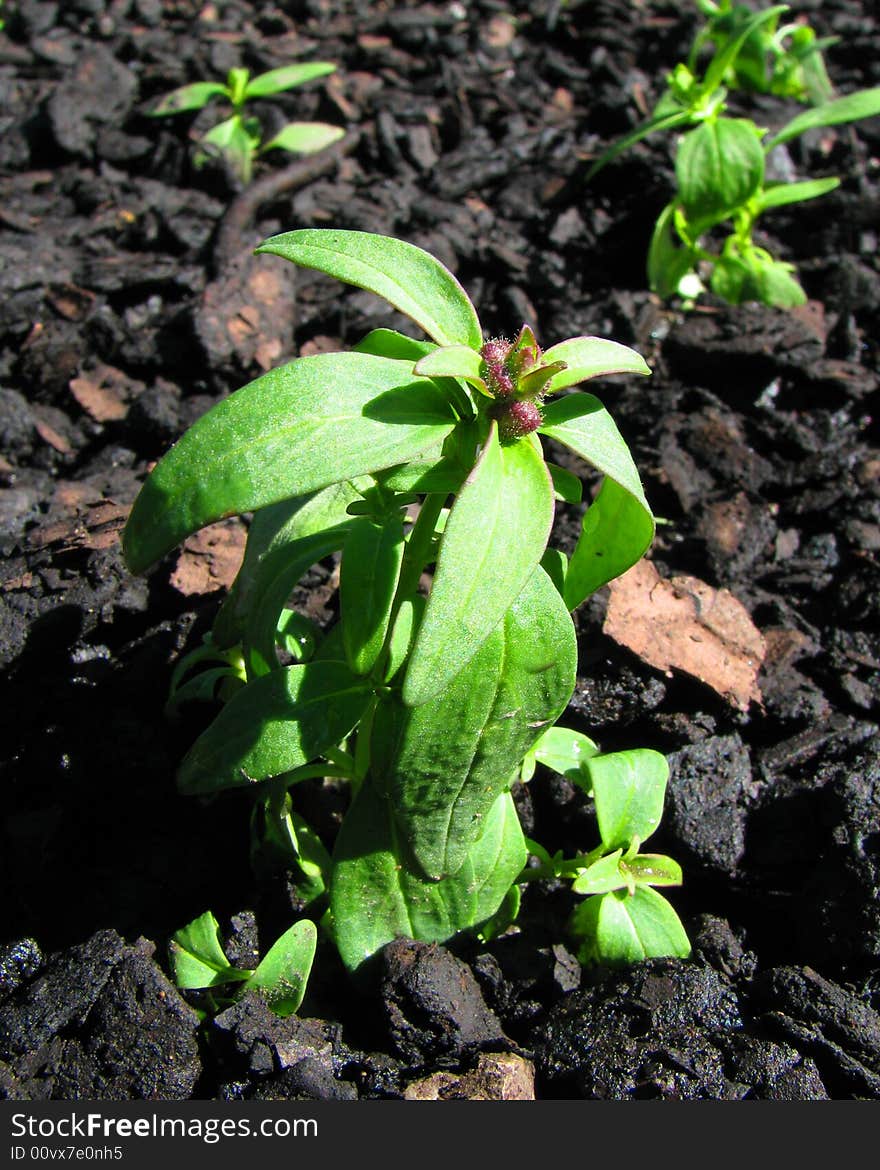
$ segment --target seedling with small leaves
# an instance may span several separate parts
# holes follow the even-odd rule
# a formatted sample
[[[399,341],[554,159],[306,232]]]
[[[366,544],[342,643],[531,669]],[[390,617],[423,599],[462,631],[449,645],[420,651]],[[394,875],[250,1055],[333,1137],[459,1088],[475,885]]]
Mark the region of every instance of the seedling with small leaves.
[[[779,260],[753,241],[757,219],[769,210],[810,200],[834,190],[841,180],[829,178],[787,182],[770,179],[768,163],[772,151],[811,130],[849,123],[880,114],[880,87],[818,102],[770,135],[750,119],[726,117],[726,78],[742,81],[737,71],[739,63],[756,88],[768,45],[777,43],[785,30],[776,29],[784,4],[754,14],[742,6],[721,6],[686,64],[680,63],[667,78],[668,84],[650,119],[606,151],[590,168],[588,179],[628,147],[657,131],[683,131],[675,153],[676,194],[658,216],[646,259],[650,289],[665,297],[679,295],[689,302],[705,291],[704,276],[712,292],[733,305],[752,300],[787,309],[804,303],[806,298],[792,264]],[[810,95],[816,98],[823,92],[815,52],[805,53],[797,59],[803,69],[812,61],[812,89]],[[701,78],[697,73],[697,58],[704,43],[711,43],[715,49]]]
[[[613,341],[583,336],[543,348],[527,324],[512,339],[486,338],[475,309],[457,280],[430,254],[397,239],[352,231],[300,230],[273,237],[258,249],[378,294],[421,327],[429,341],[377,328],[350,352],[309,355],[265,374],[213,408],[159,461],[136,500],[123,537],[129,567],[141,572],[202,526],[237,513],[254,512],[241,571],[214,624],[208,655],[226,655],[205,690],[221,687],[226,704],[183,761],[178,784],[184,793],[208,797],[230,787],[254,793],[253,853],[292,868],[307,913],[328,923],[345,965],[354,970],[396,936],[440,942],[465,929],[490,934],[511,919],[528,851],[510,791],[526,758],[569,704],[576,678],[577,648],[570,610],[641,557],[652,539],[654,523],[630,451],[598,398],[571,387],[600,375],[650,373],[639,354]],[[541,436],[555,440],[605,475],[570,558],[548,547],[556,498],[579,502],[581,480],[544,458]],[[286,608],[295,584],[318,561],[340,553],[339,621],[324,633]],[[350,784],[351,803],[334,842],[324,842],[295,809],[296,784],[319,776]],[[638,825],[614,842],[623,889],[640,865],[632,843],[648,834]],[[635,898],[646,882],[633,876]],[[432,570],[429,596],[420,585]]]
[[[310,154],[321,150],[344,136],[344,130],[331,124],[316,122],[293,122],[286,125],[267,141],[263,141],[263,130],[259,120],[246,112],[247,102],[268,98],[335,71],[336,66],[326,62],[312,62],[281,67],[252,78],[245,68],[231,68],[225,84],[217,82],[199,82],[181,87],[165,95],[151,114],[157,118],[201,110],[216,98],[224,99],[232,108],[232,114],[204,134],[200,140],[202,147],[225,158],[233,171],[245,186],[251,181],[254,163],[258,157],[271,150],[279,149],[296,154]]]
[[[170,945],[171,964],[177,986],[183,990],[199,992],[204,1015],[221,1010],[249,991],[259,994],[275,1014],[284,1017],[294,1014],[302,1004],[317,945],[317,932],[314,923],[307,919],[300,920],[282,935],[253,970],[237,968],[229,962],[220,943],[218,923],[211,912],[206,912],[173,935]]]

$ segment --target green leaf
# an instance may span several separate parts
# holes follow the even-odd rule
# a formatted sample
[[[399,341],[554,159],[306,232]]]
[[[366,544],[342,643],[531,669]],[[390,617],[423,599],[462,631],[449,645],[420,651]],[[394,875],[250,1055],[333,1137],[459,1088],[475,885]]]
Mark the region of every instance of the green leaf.
[[[183,112],[202,109],[215,96],[228,96],[227,89],[223,84],[209,82],[200,82],[181,87],[163,96],[156,108],[150,111],[150,116],[156,117],[173,115]]]
[[[436,348],[434,343],[413,339],[394,330],[380,328],[371,331],[353,348],[355,352],[369,353],[378,356],[415,363]]]
[[[353,522],[346,540],[340,571],[340,597],[344,646],[348,663],[356,674],[368,675],[377,662],[387,635],[404,553],[404,535],[402,517],[398,512],[379,523],[367,516],[359,517]]]
[[[809,130],[841,124],[876,116],[880,113],[880,85],[842,97],[804,111],[789,122],[777,133],[765,143],[764,149],[767,153],[776,146],[783,144]]]
[[[378,790],[389,799],[401,838],[428,877],[435,879],[458,870],[488,811],[500,793],[510,787],[514,772],[543,729],[564,711],[576,680],[577,648],[573,625],[561,597],[543,570],[537,569],[496,629],[460,673],[446,683],[433,702],[408,708],[393,695],[378,705],[373,724],[373,775]]]
[[[594,396],[576,391],[546,405],[540,432],[568,447],[607,476],[600,492],[585,514],[581,538],[571,559],[566,578],[566,601],[572,610],[594,591],[636,563],[653,540],[654,524],[634,462],[626,445],[609,414]]]
[[[541,455],[530,442],[519,441],[502,448],[494,422],[480,458],[452,507],[440,547],[432,589],[404,683],[403,698],[408,705],[418,706],[441,692],[477,652],[530,579],[544,552],[552,524],[554,507],[552,482]]]
[[[676,156],[676,172],[680,201],[697,236],[710,225],[742,206],[759,191],[764,177],[764,154],[757,127],[751,121],[744,119],[719,118],[714,121],[704,123],[681,138]]]
[[[617,849],[612,853],[600,859],[581,872],[572,884],[572,891],[577,894],[590,895],[600,894],[629,887],[621,870],[620,863],[623,850]]]
[[[376,481],[384,487],[395,492],[440,493],[444,495],[457,493],[471,468],[466,467],[453,455],[442,455],[439,449],[416,457],[408,463],[375,474]]]
[[[245,99],[259,98],[285,91],[322,76],[335,72],[337,65],[327,62],[310,62],[290,65],[271,70],[249,80],[244,93]]]
[[[583,491],[582,482],[578,476],[566,469],[548,461],[547,464],[556,497],[566,503],[577,504],[582,501]]]
[[[309,154],[318,152],[345,136],[345,131],[340,127],[325,123],[292,122],[286,125],[271,139],[261,146],[261,153],[274,149],[282,149],[290,153]]]
[[[388,805],[367,782],[343,822],[336,844],[330,894],[333,932],[343,963],[353,971],[384,945],[398,937],[443,942],[459,932],[483,924],[497,912],[527,860],[527,850],[512,800],[508,792],[499,796],[484,819],[482,835],[474,842],[457,873],[438,882],[427,881],[408,867],[399,844]]]
[[[840,180],[835,178],[828,178],[798,182],[773,184],[766,187],[755,197],[755,214],[760,214],[772,208],[809,200],[823,195],[840,186]]]
[[[592,165],[586,174],[585,181],[589,182],[592,177],[627,149],[652,133],[673,129],[691,122],[693,118],[690,110],[676,109],[668,112],[663,111],[637,127],[605,151]]]
[[[806,303],[806,295],[794,275],[794,266],[785,262],[769,259],[758,265],[756,273],[757,297],[762,303],[781,308],[793,308]]]
[[[248,990],[257,991],[275,1014],[281,1017],[288,1017],[297,1011],[303,1000],[317,945],[317,931],[314,923],[307,918],[296,923],[277,940],[252,974],[248,983]]]
[[[249,679],[264,675],[279,668],[276,652],[277,638],[277,624],[287,601],[296,584],[307,570],[324,557],[342,548],[351,530],[352,521],[306,536],[274,549],[262,559],[251,593],[247,616],[242,633],[242,645],[244,661]]]
[[[651,371],[642,357],[635,351],[628,347],[612,341],[590,336],[583,336],[568,339],[553,346],[542,354],[542,366],[557,361],[563,361],[567,368],[551,377],[547,393],[551,394],[594,377],[623,373],[650,375]]]
[[[249,528],[243,561],[234,583],[223,603],[212,628],[213,641],[220,647],[229,647],[241,642],[248,611],[252,609],[251,596],[264,558],[277,549],[299,539],[348,522],[347,505],[361,498],[355,484],[343,481],[311,494],[285,500],[257,511]]]
[[[565,586],[565,579],[568,567],[568,559],[562,551],[548,546],[541,558],[540,566],[545,571],[562,598],[564,598]]]
[[[250,182],[253,159],[258,140],[251,132],[240,115],[236,114],[229,119],[212,128],[200,140],[201,144],[217,150],[227,159],[244,183]]]
[[[395,619],[389,644],[388,660],[385,671],[385,681],[389,682],[394,679],[400,669],[405,665],[424,613],[426,600],[420,593],[404,599],[400,605]]]
[[[339,744],[361,718],[370,700],[370,687],[342,662],[316,660],[306,664],[283,668],[253,680],[237,693],[195,743],[182,762],[178,776],[179,789],[186,794],[202,794],[232,787],[248,787],[259,781],[291,771]]]
[[[345,480],[400,463],[441,441],[453,428],[456,420],[447,400],[432,381],[413,377],[410,364],[359,353],[331,353],[302,358],[264,375],[232,394],[205,414],[158,463],[135,502],[122,539],[127,563],[133,572],[142,571],[194,531],[225,516],[253,510]]]
[[[218,922],[209,910],[174,934],[170,944],[170,953],[176,986],[184,990],[208,988],[234,982],[241,982],[249,979],[252,972],[236,969],[230,964],[220,944]]]
[[[729,67],[733,65],[743,45],[760,27],[774,24],[780,15],[787,10],[787,5],[779,5],[751,15],[748,9],[743,8],[739,10],[745,18],[738,28],[734,27],[721,48],[714,55],[707,69],[700,87],[700,92],[705,95],[711,93],[721,85]]]
[[[329,229],[305,229],[274,236],[256,250],[279,255],[302,267],[311,268],[377,294],[414,321],[440,345],[464,345],[478,350],[482,343],[482,330],[474,307],[456,278],[430,254],[407,242],[370,233]]]
[[[545,730],[534,746],[531,753],[535,760],[551,770],[569,779],[590,794],[591,790],[589,776],[584,767],[585,761],[599,753],[599,748],[592,740],[582,733],[568,728],[554,726]]]
[[[674,201],[666,206],[656,221],[649,246],[647,265],[647,274],[650,290],[667,299],[677,294],[682,278],[694,269],[696,258],[689,248],[683,247],[674,229],[676,206]]]
[[[660,823],[669,770],[666,758],[658,752],[648,749],[633,749],[629,751],[592,755],[583,762],[592,788],[601,840],[606,849],[628,848],[635,838],[644,843]]]
[[[620,890],[592,897],[578,907],[570,919],[569,928],[576,939],[582,940],[577,952],[578,959],[585,964],[596,962],[612,965],[627,965],[647,958],[667,956],[685,958],[689,956],[691,947],[677,914],[663,896],[647,886],[638,886],[633,894]]]
[[[632,877],[637,884],[653,886],[680,886],[682,882],[682,871],[680,865],[668,856],[648,854],[638,854],[628,860],[625,864]]]

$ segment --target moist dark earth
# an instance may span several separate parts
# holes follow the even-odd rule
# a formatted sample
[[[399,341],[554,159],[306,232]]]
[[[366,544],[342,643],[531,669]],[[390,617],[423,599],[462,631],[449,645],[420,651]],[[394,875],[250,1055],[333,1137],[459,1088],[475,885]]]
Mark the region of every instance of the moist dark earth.
[[[8,27],[0,36],[0,485],[4,945],[0,951],[0,1092],[8,1098],[393,1098],[403,1096],[531,1096],[584,1098],[880,1098],[880,567],[880,448],[878,430],[880,120],[810,135],[787,149],[798,176],[842,175],[842,187],[823,199],[765,217],[761,241],[797,264],[810,304],[794,312],[705,301],[691,313],[646,292],[643,259],[654,219],[672,191],[672,143],[650,138],[586,185],[589,160],[643,118],[697,27],[687,3],[375,4],[129,0],[24,0],[3,5]],[[396,235],[433,251],[466,285],[489,333],[511,335],[527,320],[544,343],[592,332],[639,348],[654,370],[651,380],[614,378],[594,384],[632,448],[660,526],[651,557],[663,576],[688,575],[734,594],[766,640],[760,697],[744,710],[695,677],[652,668],[603,632],[607,589],[579,611],[580,679],[566,722],[610,749],[649,745],[668,753],[673,770],[664,825],[652,844],[683,862],[686,884],[670,893],[695,945],[690,961],[654,960],[624,970],[582,969],[564,944],[573,898],[564,887],[530,886],[517,931],[491,943],[390,944],[364,982],[353,986],[324,942],[300,1016],[282,1022],[251,998],[202,1023],[168,978],[168,936],[208,908],[218,916],[232,961],[250,965],[295,917],[285,874],[255,877],[248,860],[248,800],[230,793],[208,804],[177,795],[174,768],[212,711],[190,704],[174,722],[163,713],[173,663],[209,629],[245,531],[238,520],[142,579],[125,571],[117,534],[148,467],[208,407],[255,375],[297,354],[350,345],[372,326],[407,327],[376,298],[249,251],[270,233],[327,225]],[[269,127],[294,118],[337,122],[349,137],[305,165],[269,154],[245,196],[219,163],[194,166],[194,140],[213,124],[211,112],[160,121],[146,115],[161,93],[245,65],[257,73],[296,60],[336,61],[336,76],[261,104]],[[797,3],[819,33],[841,38],[826,54],[839,93],[880,83],[880,36],[868,2]],[[526,830],[552,849],[590,849],[597,839],[587,804],[565,781],[540,772],[518,799]],[[306,579],[295,600],[320,621],[334,612],[331,562]],[[339,819],[338,797],[316,785],[300,797],[329,845]],[[778,127],[796,111],[777,100],[736,98],[731,108]],[[576,510],[559,508],[559,542],[569,541]]]

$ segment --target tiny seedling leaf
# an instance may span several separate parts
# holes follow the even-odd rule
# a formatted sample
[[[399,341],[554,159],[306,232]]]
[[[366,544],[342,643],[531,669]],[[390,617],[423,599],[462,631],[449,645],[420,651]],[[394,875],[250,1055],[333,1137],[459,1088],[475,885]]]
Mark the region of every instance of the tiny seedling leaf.
[[[623,373],[650,375],[651,371],[644,359],[635,351],[619,343],[591,336],[582,336],[568,339],[553,346],[544,352],[541,359],[543,366],[558,361],[564,362],[566,368],[552,376],[547,392],[553,394],[563,389],[595,377]]]
[[[152,116],[168,116],[183,112],[202,109],[214,96],[228,96],[227,88],[220,83],[208,82],[200,82],[181,87],[165,95],[160,101],[156,108],[150,112]]]
[[[691,949],[686,933],[674,909],[664,897],[648,886],[639,885],[632,894],[618,890],[591,897],[576,909],[570,920],[569,929],[580,942],[577,954],[582,963],[598,962],[610,965],[625,965],[655,957],[688,957]]]
[[[309,154],[318,152],[344,137],[345,131],[340,127],[325,123],[314,123],[294,122],[286,125],[272,138],[261,146],[261,153],[274,149],[281,149],[290,153]]]
[[[672,859],[664,855],[638,854],[626,862],[626,866],[636,884],[651,886],[678,886],[682,884],[682,873],[681,866]]]
[[[606,849],[627,848],[635,837],[642,843],[655,831],[660,822],[669,770],[666,758],[658,752],[648,749],[634,749],[626,751],[594,755],[586,759],[584,765],[591,783],[601,839]]]
[[[336,65],[328,62],[310,62],[288,65],[269,71],[249,80],[246,86],[244,94],[245,99],[264,97],[288,90],[314,79],[333,73],[336,69]]]
[[[628,884],[620,866],[622,850],[618,849],[593,863],[579,875],[571,885],[574,893],[586,895],[595,895],[626,888]]]
[[[296,923],[278,939],[258,965],[248,981],[248,990],[257,991],[275,1014],[281,1017],[291,1016],[298,1010],[303,1000],[317,945],[317,931],[314,923],[307,918]]]
[[[207,911],[172,936],[170,947],[171,959],[176,985],[183,990],[208,988],[234,982],[243,982],[250,978],[251,972],[237,969],[230,964],[220,944],[218,923],[211,912]]]

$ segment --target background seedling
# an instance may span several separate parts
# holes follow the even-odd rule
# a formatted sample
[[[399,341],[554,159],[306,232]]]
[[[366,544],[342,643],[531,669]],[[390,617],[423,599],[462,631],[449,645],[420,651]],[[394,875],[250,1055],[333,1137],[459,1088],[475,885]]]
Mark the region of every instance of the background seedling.
[[[267,141],[263,141],[263,131],[259,120],[245,111],[248,102],[273,96],[335,71],[336,66],[326,62],[312,62],[281,67],[252,78],[245,68],[231,68],[225,84],[217,82],[198,82],[177,89],[165,95],[151,113],[154,118],[201,110],[216,98],[225,99],[232,107],[232,115],[217,124],[200,138],[201,145],[225,158],[243,184],[250,183],[256,158],[271,150],[278,149],[297,154],[316,153],[345,135],[341,128],[326,123],[312,122],[291,122]]]

